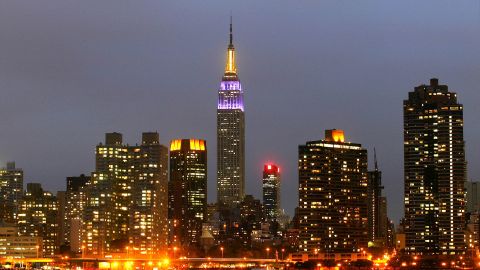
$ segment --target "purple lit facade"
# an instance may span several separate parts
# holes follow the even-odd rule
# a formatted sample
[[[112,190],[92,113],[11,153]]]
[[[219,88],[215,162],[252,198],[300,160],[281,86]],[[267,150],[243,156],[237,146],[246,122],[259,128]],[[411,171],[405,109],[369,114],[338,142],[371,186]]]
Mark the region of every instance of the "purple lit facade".
[[[240,81],[236,80],[237,81],[222,81],[218,95],[218,104],[217,109],[231,109],[233,110],[238,109],[244,112],[243,93]]]

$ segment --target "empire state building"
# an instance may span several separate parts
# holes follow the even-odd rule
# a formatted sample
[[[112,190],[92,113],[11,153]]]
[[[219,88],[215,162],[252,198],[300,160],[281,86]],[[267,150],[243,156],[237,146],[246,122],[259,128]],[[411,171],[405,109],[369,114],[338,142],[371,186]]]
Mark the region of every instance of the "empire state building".
[[[224,74],[218,92],[217,117],[217,200],[220,205],[231,207],[239,204],[243,199],[245,191],[245,123],[244,114],[243,91],[237,73],[235,61],[235,49],[233,44],[232,23],[230,23],[230,41],[227,52],[227,61]]]

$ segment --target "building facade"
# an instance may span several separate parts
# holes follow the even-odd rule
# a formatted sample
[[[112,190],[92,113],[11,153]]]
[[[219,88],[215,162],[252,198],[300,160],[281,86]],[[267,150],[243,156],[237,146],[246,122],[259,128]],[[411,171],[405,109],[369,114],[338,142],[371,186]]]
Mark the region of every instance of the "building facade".
[[[368,172],[368,214],[369,236],[369,240],[376,246],[385,246],[387,241],[388,218],[387,215],[387,202],[386,197],[382,196],[382,192],[383,188],[382,183],[382,174],[378,167],[376,156],[376,153],[374,153],[374,162],[375,166],[374,170]]]
[[[76,253],[80,253],[83,239],[82,229],[83,223],[83,213],[86,203],[86,187],[91,178],[82,174],[83,175],[72,177],[66,177],[67,186],[65,194],[65,214],[63,219],[64,225],[64,233],[63,242],[70,246],[70,250]]]
[[[0,221],[12,223],[16,223],[18,218],[18,212],[20,204],[23,194],[23,170],[15,167],[15,162],[8,162],[6,168],[0,168]]]
[[[20,236],[35,237],[42,237],[42,252],[44,256],[49,257],[53,256],[57,248],[57,238],[58,228],[57,217],[58,209],[56,197],[50,192],[43,190],[41,184],[37,183],[28,183],[26,191],[22,199],[22,201],[18,216],[18,227]]]
[[[28,236],[19,236],[18,227],[13,224],[9,224],[0,222],[0,258],[39,258],[43,257],[42,241],[42,237]]]
[[[311,141],[299,146],[299,207],[298,211],[299,229],[299,251],[303,252],[340,253],[358,252],[362,248],[366,248],[368,240],[368,227],[367,222],[368,206],[367,199],[368,195],[367,152],[360,144],[345,142],[343,130],[325,130],[325,140]]]
[[[172,244],[176,246],[193,246],[199,244],[202,233],[202,223],[207,220],[207,154],[206,141],[199,139],[177,139],[171,141],[170,148],[170,170],[169,193],[169,202],[170,218],[174,223]]]
[[[137,254],[153,254],[163,250],[167,244],[168,226],[167,213],[168,195],[167,191],[168,185],[168,149],[159,143],[158,133],[150,132],[142,134],[142,144],[134,146],[124,145],[122,139],[122,133],[107,133],[105,143],[96,146],[96,169],[86,187],[87,202],[84,209],[83,244],[86,253],[95,256],[101,256],[108,252],[122,252],[127,247],[131,248]]]
[[[480,212],[480,182],[476,181],[468,181],[465,183],[466,195],[466,211],[469,213]]]
[[[458,254],[464,252],[465,202],[465,194],[464,190],[466,169],[463,133],[463,106],[458,103],[456,94],[449,91],[447,85],[439,85],[438,79],[430,79],[430,85],[423,85],[416,87],[403,104],[404,120],[404,158],[405,220],[406,252],[413,254]]]
[[[233,44],[232,27],[230,23],[230,41],[227,52],[227,61],[225,70],[218,93],[217,116],[217,203],[225,205],[229,207],[237,206],[243,199],[245,192],[245,122],[243,96],[243,90],[237,74],[235,59],[235,49]]]
[[[262,185],[263,197],[263,203],[265,215],[266,220],[273,221],[277,221],[278,217],[281,212],[281,200],[280,193],[281,189],[280,176],[280,169],[277,165],[273,164],[264,164],[263,177]]]

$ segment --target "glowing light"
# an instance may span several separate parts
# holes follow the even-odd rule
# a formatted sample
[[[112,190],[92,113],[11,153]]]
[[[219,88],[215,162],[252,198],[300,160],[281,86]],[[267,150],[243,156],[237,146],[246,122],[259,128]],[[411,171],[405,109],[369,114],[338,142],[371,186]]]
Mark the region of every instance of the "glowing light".
[[[326,130],[326,141],[343,142],[344,142],[344,131],[342,130],[333,129],[331,130]]]
[[[204,140],[194,139],[190,139],[190,150],[203,151],[205,150],[205,146],[206,144]]]
[[[179,139],[174,139],[176,140],[172,140],[170,146],[170,151],[176,151],[181,150],[181,140]]]
[[[271,170],[272,166],[270,165],[268,165],[268,170]]]
[[[234,48],[229,48],[227,52],[227,62],[226,66],[225,73],[231,73],[235,74],[236,73],[235,58],[235,52]]]

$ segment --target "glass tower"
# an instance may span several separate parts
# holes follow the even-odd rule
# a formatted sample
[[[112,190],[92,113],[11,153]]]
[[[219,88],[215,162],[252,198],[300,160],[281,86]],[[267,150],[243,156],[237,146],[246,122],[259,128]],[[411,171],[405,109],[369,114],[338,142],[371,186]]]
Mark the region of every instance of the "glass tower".
[[[230,23],[230,41],[227,52],[227,61],[225,70],[218,93],[217,116],[217,200],[220,205],[231,207],[238,205],[243,200],[245,181],[244,177],[245,171],[244,159],[245,151],[245,127],[243,97],[243,91],[237,74],[235,60],[235,49],[233,44],[232,23]]]
[[[263,201],[264,209],[266,216],[267,220],[272,221],[276,221],[280,212],[280,170],[278,166],[274,164],[265,164],[263,172],[263,182],[262,186],[263,192]]]

